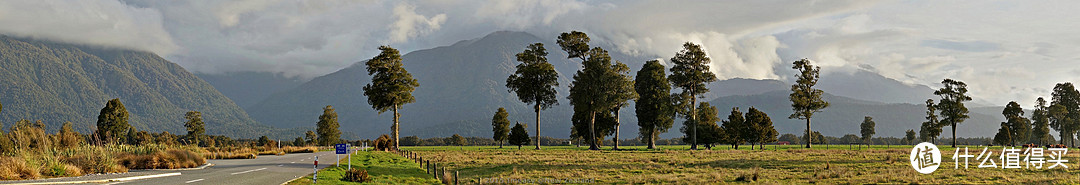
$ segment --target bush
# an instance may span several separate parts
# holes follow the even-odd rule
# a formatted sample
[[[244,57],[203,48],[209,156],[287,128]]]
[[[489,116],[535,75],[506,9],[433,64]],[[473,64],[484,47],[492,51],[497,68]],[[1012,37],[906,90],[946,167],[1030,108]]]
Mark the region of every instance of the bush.
[[[389,136],[384,134],[380,136],[380,137],[376,139],[374,144],[375,146],[375,150],[384,151],[394,150],[393,145],[394,145],[393,141]]]
[[[23,159],[14,157],[0,157],[0,179],[6,180],[10,180],[29,179],[36,178],[40,176],[39,170],[32,169],[26,163]]]
[[[196,167],[205,163],[205,159],[190,151],[182,150],[169,150],[165,152],[157,152],[152,154],[146,155],[122,154],[119,158],[119,164],[120,164],[130,169],[166,169],[189,168]]]
[[[342,178],[346,181],[363,183],[364,182],[368,182],[371,180],[366,170],[359,168],[353,168],[347,171],[346,170],[345,176]]]

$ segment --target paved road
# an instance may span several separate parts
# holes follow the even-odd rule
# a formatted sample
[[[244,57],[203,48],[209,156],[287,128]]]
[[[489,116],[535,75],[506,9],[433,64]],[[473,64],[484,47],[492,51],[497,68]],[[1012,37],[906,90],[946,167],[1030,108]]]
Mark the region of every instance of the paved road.
[[[315,153],[293,154],[278,156],[263,155],[253,159],[215,160],[208,160],[215,165],[203,169],[178,171],[182,175],[109,183],[112,184],[135,185],[143,184],[150,185],[177,184],[193,185],[200,184],[211,184],[215,185],[222,184],[239,185],[243,184],[276,185],[309,174],[313,172],[313,159],[319,155],[320,169],[334,164],[335,157],[333,150]]]

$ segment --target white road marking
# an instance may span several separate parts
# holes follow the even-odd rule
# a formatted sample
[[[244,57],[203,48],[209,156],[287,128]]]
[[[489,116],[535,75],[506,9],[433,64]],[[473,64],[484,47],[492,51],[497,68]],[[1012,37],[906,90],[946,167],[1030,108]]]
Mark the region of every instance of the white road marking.
[[[187,181],[184,183],[191,183],[201,181],[206,179],[196,179],[194,180]]]
[[[231,173],[231,175],[235,175],[240,174],[252,172],[257,171],[264,170],[267,168],[258,168],[260,169],[256,169],[240,172]]]

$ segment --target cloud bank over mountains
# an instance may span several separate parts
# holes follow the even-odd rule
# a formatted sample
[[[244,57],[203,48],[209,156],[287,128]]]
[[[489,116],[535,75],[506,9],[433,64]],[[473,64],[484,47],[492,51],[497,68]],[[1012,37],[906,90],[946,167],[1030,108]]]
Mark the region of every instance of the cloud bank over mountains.
[[[1053,83],[1080,80],[1080,67],[1076,66],[1080,41],[1078,17],[1068,14],[1077,2],[889,1],[624,1],[527,0],[523,1],[429,1],[333,0],[321,1],[265,0],[215,1],[90,0],[76,1],[51,0],[0,1],[0,26],[0,34],[152,51],[195,72],[267,71],[308,78],[324,75],[376,54],[378,45],[391,45],[405,52],[451,44],[460,40],[476,38],[498,30],[526,31],[544,38],[554,39],[558,33],[574,30],[588,32],[593,40],[615,46],[605,49],[641,56],[669,59],[687,40],[704,46],[714,62],[712,68],[720,78],[791,79],[790,61],[808,57],[821,65],[826,73],[851,73],[866,69],[906,83],[938,87],[943,77],[965,81],[978,102],[990,105],[1002,105],[1015,99],[1028,108],[1038,96],[1048,96]]]

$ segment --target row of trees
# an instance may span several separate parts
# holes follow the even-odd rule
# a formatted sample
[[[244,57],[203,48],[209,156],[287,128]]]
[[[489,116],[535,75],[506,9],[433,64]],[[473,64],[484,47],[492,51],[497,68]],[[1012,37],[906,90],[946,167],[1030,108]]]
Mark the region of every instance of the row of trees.
[[[740,138],[744,135],[769,136],[775,141],[775,130],[771,128],[771,121],[768,121],[768,129],[752,130],[752,134],[736,133],[747,131],[734,128],[722,130],[715,124],[720,119],[706,119],[698,117],[716,117],[716,109],[706,104],[698,105],[697,98],[708,92],[707,84],[716,81],[718,77],[709,70],[710,59],[700,45],[688,42],[683,44],[683,49],[670,59],[672,63],[669,76],[665,71],[666,67],[656,60],[646,62],[633,80],[629,73],[629,67],[618,61],[612,60],[607,51],[599,47],[589,47],[590,38],[583,32],[574,31],[558,35],[557,43],[570,59],[579,59],[583,67],[574,74],[568,99],[574,108],[571,138],[583,138],[592,150],[599,150],[599,139],[609,135],[619,138],[619,111],[632,100],[636,101],[635,111],[637,116],[640,136],[648,141],[648,148],[653,149],[658,135],[668,131],[672,126],[676,115],[682,115],[687,121],[683,130],[692,149],[697,149],[697,144],[705,144],[709,147],[723,138]],[[533,43],[516,56],[519,63],[516,72],[508,77],[506,86],[523,102],[534,106],[537,122],[537,140],[539,140],[540,111],[558,103],[554,87],[558,86],[558,74],[547,60],[547,52],[542,43]],[[795,69],[800,70],[799,83],[792,86],[793,118],[806,119],[809,127],[809,120],[813,113],[828,106],[821,98],[822,91],[812,88],[817,81],[819,68],[810,65],[809,60],[804,59],[795,62]],[[494,140],[501,141],[506,139],[506,128],[510,122],[493,121]],[[712,113],[698,114],[698,108],[711,108]],[[745,140],[760,144],[765,139],[753,138]],[[730,144],[742,144],[737,140],[723,140]],[[732,136],[719,137],[714,134],[722,132]],[[619,148],[618,139],[613,139],[614,149]],[[673,87],[682,90],[676,93],[671,93]],[[504,111],[496,112],[496,119]],[[769,118],[762,113],[763,118]]]
[[[184,114],[184,123],[187,133],[182,135],[176,135],[165,131],[158,133],[152,133],[145,131],[139,131],[128,123],[130,113],[119,99],[113,99],[108,101],[100,111],[96,125],[96,129],[90,134],[82,134],[75,131],[73,122],[65,122],[56,134],[45,134],[45,124],[41,121],[32,122],[28,120],[21,120],[12,125],[7,133],[0,132],[0,153],[11,154],[27,150],[42,150],[54,148],[63,148],[83,146],[87,144],[102,145],[141,145],[154,144],[170,146],[179,145],[193,145],[207,147],[255,145],[256,140],[242,140],[238,141],[225,136],[205,134],[205,123],[202,119],[201,113],[197,111],[191,111]],[[258,142],[266,144],[267,137],[263,136]]]
[[[1050,128],[1058,131],[1060,137],[1059,144],[1070,146],[1076,146],[1074,136],[1080,128],[1080,91],[1077,91],[1072,83],[1067,82],[1056,84],[1051,95],[1051,102],[1047,102],[1043,97],[1038,97],[1035,103],[1035,108],[1029,118],[1024,117],[1025,112],[1017,102],[1013,101],[1008,103],[1002,112],[1007,121],[1001,123],[998,131],[993,140],[995,144],[1006,145],[1015,145],[1027,143],[1043,145],[1052,144],[1055,140],[1050,133]]]

